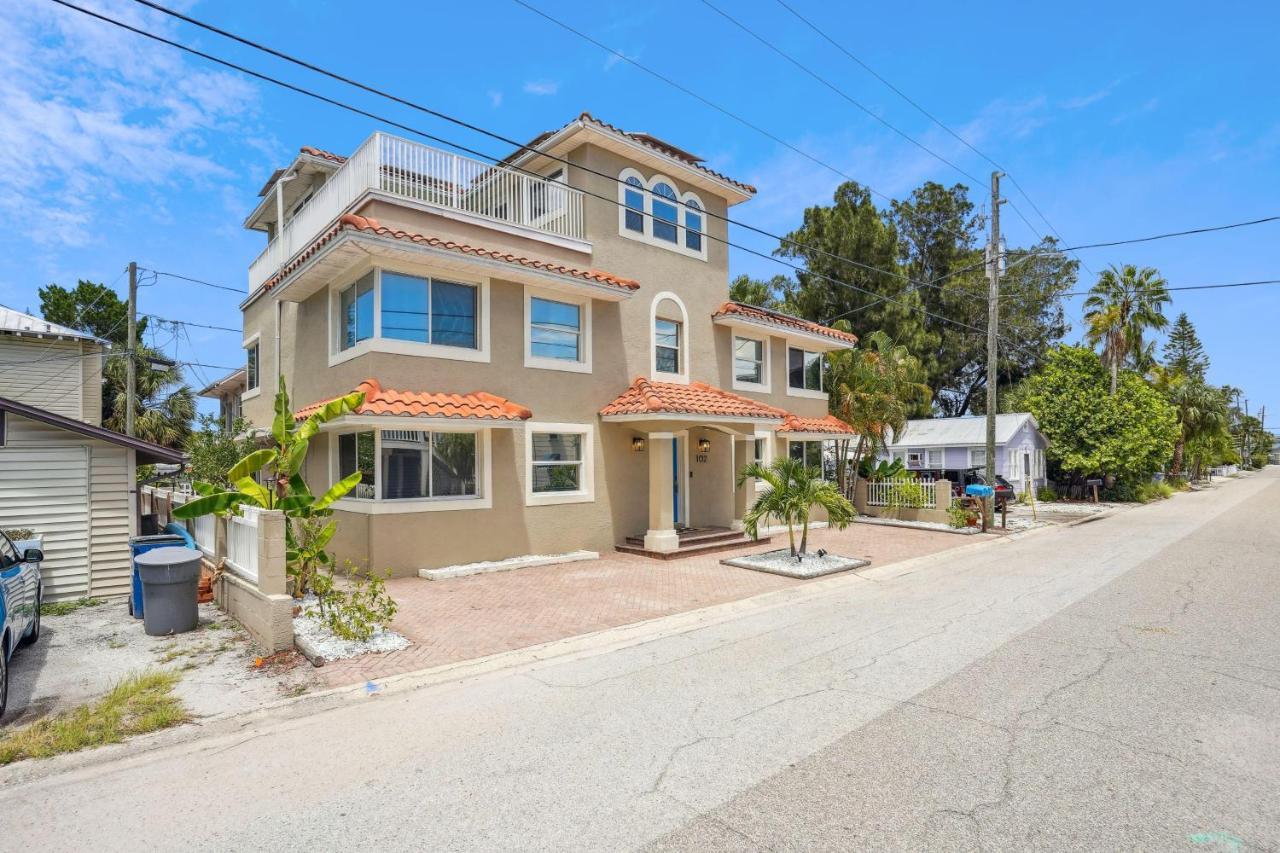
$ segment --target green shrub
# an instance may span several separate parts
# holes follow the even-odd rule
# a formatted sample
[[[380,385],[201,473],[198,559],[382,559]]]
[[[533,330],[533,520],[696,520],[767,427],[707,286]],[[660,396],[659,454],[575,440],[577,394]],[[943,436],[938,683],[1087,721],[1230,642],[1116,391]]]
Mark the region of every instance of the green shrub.
[[[345,582],[342,587],[335,583],[333,573],[319,572],[312,579],[312,585],[318,601],[318,615],[335,635],[343,639],[365,642],[379,629],[390,625],[399,606],[386,590],[384,577],[372,573],[360,574],[348,560],[345,564]]]
[[[929,493],[935,486],[920,482],[913,479],[911,481],[902,483],[889,491],[889,498],[888,509],[892,510],[924,508],[928,502]]]
[[[1052,486],[1045,485],[1039,489],[1037,495],[1037,500],[1043,502],[1051,502],[1056,501],[1060,498]]]
[[[949,524],[951,528],[960,529],[968,527],[968,513],[961,503],[957,500],[952,502],[947,511]]]
[[[1166,499],[1172,496],[1175,492],[1174,488],[1167,483],[1153,481],[1139,484],[1134,490],[1134,500],[1143,503]]]

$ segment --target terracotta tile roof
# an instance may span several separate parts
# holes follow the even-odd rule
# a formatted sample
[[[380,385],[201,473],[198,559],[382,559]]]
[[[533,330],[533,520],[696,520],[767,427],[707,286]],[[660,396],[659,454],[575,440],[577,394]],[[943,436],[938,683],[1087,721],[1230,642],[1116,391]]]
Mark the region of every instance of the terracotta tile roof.
[[[781,426],[777,428],[777,432],[786,433],[816,433],[839,434],[854,434],[854,430],[848,424],[829,414],[820,418],[803,418],[789,413]]]
[[[850,345],[856,344],[858,340],[857,336],[790,315],[738,302],[731,301],[723,304],[713,315],[713,319],[733,315],[779,327],[822,336]]]
[[[301,146],[300,153],[327,160],[339,164],[345,163],[348,158],[344,156],[322,149],[311,146]]]
[[[366,379],[353,390],[365,392],[365,400],[354,412],[360,415],[391,415],[480,420],[523,421],[532,417],[532,412],[527,408],[504,398],[487,392],[475,392],[464,394],[401,391],[382,388],[375,379]],[[305,406],[295,412],[295,419],[306,418],[330,400],[324,400]]]
[[[267,280],[257,293],[270,289],[301,266],[338,235],[347,230],[373,234],[413,243],[499,261],[614,287],[626,291],[636,291],[640,286],[638,282],[596,269],[584,270],[556,263],[460,243],[435,237],[387,228],[373,218],[348,213],[342,215],[332,228],[287,264],[278,274]]]
[[[688,384],[655,382],[640,376],[618,397],[600,410],[600,415],[684,414],[778,420],[788,414],[782,409],[717,388],[702,382],[692,382]]]

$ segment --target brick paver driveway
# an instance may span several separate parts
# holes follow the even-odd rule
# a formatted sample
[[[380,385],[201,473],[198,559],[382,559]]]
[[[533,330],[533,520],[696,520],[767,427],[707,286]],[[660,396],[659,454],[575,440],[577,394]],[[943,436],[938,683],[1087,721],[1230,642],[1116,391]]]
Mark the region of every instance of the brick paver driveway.
[[[740,599],[806,582],[719,564],[727,557],[786,546],[785,532],[766,545],[666,561],[616,553],[603,554],[599,560],[538,567],[437,581],[409,578],[391,580],[387,586],[401,606],[392,627],[414,643],[405,650],[333,662],[317,671],[331,685],[343,685],[475,658]],[[825,548],[835,553],[868,558],[877,566],[949,549],[984,538],[856,523],[844,531],[815,530],[810,533],[810,549]]]

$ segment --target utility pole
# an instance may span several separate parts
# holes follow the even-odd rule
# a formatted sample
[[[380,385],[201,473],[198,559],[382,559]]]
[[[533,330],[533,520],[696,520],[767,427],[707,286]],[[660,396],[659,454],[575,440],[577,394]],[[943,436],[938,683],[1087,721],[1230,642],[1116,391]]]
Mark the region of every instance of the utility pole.
[[[993,170],[991,177],[991,233],[988,257],[989,296],[987,342],[986,473],[989,484],[994,487],[997,471],[995,463],[997,396],[997,366],[998,356],[997,341],[999,302],[999,281],[1003,260],[1000,231],[1000,206],[1004,200],[1000,198],[999,180],[1002,174]]]
[[[136,381],[136,343],[137,331],[136,327],[137,311],[137,264],[131,260],[128,267],[127,337],[127,378],[125,423],[127,435],[133,436],[135,431]]]

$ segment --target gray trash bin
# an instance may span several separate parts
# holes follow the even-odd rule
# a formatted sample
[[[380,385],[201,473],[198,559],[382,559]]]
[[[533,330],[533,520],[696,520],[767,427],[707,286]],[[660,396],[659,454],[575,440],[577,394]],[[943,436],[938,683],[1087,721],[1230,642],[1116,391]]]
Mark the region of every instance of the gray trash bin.
[[[192,548],[172,546],[153,549],[137,556],[135,560],[142,584],[144,629],[147,635],[160,636],[195,630],[198,622],[197,590],[201,564],[201,552]]]

